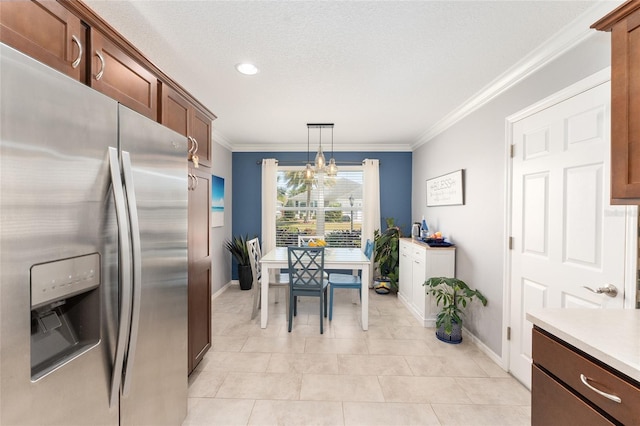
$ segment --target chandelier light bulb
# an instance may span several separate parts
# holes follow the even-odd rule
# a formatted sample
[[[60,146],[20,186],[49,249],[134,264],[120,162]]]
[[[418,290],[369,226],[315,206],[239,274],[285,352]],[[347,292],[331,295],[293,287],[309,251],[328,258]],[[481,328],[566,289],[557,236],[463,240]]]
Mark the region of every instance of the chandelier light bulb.
[[[304,173],[304,179],[308,181],[312,180],[314,177],[314,172],[311,166],[311,164],[307,163]]]
[[[338,169],[334,158],[332,157],[329,162],[327,169],[327,172],[328,176],[336,176],[338,171]]]
[[[326,160],[322,151],[322,147],[320,146],[316,155],[315,160],[315,166],[316,172],[323,172],[325,169],[326,164]]]

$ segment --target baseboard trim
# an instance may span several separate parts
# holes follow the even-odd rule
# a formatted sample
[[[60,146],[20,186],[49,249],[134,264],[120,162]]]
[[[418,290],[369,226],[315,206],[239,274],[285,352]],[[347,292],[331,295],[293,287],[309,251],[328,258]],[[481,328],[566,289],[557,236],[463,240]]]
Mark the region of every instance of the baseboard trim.
[[[482,352],[490,358],[501,368],[506,372],[508,372],[508,369],[503,361],[503,359],[494,352],[479,339],[466,328],[463,325],[462,333],[463,331],[463,338],[467,338],[473,342],[480,350]]]
[[[238,287],[239,283],[238,280],[232,280],[226,284],[221,288],[219,290],[212,294],[212,300],[214,300],[221,295],[232,285],[237,285]]]

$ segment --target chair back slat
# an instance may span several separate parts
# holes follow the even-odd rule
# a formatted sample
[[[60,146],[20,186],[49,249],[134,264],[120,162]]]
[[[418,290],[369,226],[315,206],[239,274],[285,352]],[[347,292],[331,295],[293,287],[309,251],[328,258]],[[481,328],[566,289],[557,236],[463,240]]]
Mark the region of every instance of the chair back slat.
[[[294,289],[306,289],[310,290],[322,288],[324,281],[324,247],[288,247],[288,262],[290,277],[290,284]]]
[[[373,251],[374,246],[373,242],[369,239],[367,239],[364,252],[365,256],[367,256],[368,259],[372,259],[371,258]]]
[[[251,268],[252,270],[253,284],[258,286],[261,278],[261,265],[260,261],[261,257],[261,253],[260,246],[258,238],[255,238],[247,241],[247,246]]]

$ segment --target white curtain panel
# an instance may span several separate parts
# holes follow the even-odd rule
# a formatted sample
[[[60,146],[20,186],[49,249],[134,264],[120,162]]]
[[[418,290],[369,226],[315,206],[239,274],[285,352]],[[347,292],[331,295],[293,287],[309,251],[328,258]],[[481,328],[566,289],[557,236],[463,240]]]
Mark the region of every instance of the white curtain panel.
[[[374,241],[374,230],[380,228],[380,188],[379,165],[379,160],[375,159],[364,159],[363,164],[363,217],[361,241],[361,246],[365,247],[367,239]],[[373,280],[373,262],[371,262],[370,271],[370,276]],[[371,281],[368,287],[372,287],[373,282]]]
[[[262,215],[261,219],[262,227],[262,252],[264,255],[276,247],[276,225],[275,221],[276,213],[277,189],[277,159],[262,159]]]

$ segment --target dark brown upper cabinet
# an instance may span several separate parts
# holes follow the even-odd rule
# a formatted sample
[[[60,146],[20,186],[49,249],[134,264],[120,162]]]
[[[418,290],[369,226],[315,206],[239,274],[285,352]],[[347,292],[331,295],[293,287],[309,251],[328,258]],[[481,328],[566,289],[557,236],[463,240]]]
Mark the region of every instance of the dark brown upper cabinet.
[[[158,80],[155,75],[136,61],[123,50],[97,30],[92,27],[91,35],[90,86],[143,115],[157,121],[157,105],[158,97],[157,92]]]
[[[85,82],[86,77],[86,30],[80,19],[59,3],[52,0],[32,1],[0,1],[0,41],[77,80]]]
[[[625,3],[591,26],[598,30],[611,32],[611,198],[612,204],[640,204],[640,0],[632,0]]]
[[[215,117],[201,110],[174,89],[167,85],[161,83],[160,87],[161,97],[161,109],[159,121],[166,126],[183,135],[188,137],[189,142],[189,159],[193,164],[194,156],[197,156],[198,166],[211,167],[211,142],[212,122]]]

